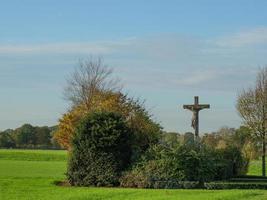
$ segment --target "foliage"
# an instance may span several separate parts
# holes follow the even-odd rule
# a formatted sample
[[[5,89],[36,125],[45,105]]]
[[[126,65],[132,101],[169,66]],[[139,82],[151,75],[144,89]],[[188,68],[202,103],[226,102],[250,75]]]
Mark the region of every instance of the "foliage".
[[[186,132],[184,135],[183,144],[187,146],[188,147],[194,148],[195,142],[195,137],[193,133],[191,132]]]
[[[173,132],[163,132],[163,134],[161,136],[160,143],[170,147],[173,148],[179,146],[181,143],[181,135],[179,133]]]
[[[229,156],[227,156],[228,152],[233,154],[236,149],[239,153],[241,150],[240,146],[238,145],[239,141],[234,139],[238,137],[234,137],[235,133],[235,129],[226,127],[224,127],[220,129],[217,132],[209,134],[205,134],[202,138],[202,142],[207,146],[212,149],[213,148],[215,148],[217,152],[216,157],[213,158],[217,160],[217,172],[216,179],[220,180],[221,179],[226,179],[232,176],[233,176],[233,170],[232,161],[227,161]]]
[[[0,147],[3,148],[13,148],[17,145],[16,144],[14,140],[9,133],[5,132],[1,132],[3,133],[0,133]]]
[[[70,109],[59,121],[59,127],[55,134],[55,138],[62,147],[70,150],[75,131],[74,131],[77,125],[86,115],[90,113],[103,111],[120,113],[127,121],[127,123],[133,132],[134,140],[134,148],[133,159],[137,159],[140,155],[143,152],[150,146],[148,145],[157,143],[161,133],[161,127],[153,121],[152,117],[144,107],[144,103],[137,99],[130,98],[129,96],[122,93],[119,81],[115,79],[110,68],[103,63],[102,58],[94,59],[92,56],[90,59],[80,62],[78,66],[67,81],[66,88],[64,94],[66,98],[70,103]]]
[[[192,149],[192,144],[190,143],[188,147],[188,145],[184,145],[179,148],[176,153],[177,160],[181,161],[180,162],[180,169],[183,171],[184,175],[184,180],[189,181],[200,181],[200,182],[213,180],[216,172],[215,166],[216,162],[214,159],[214,154],[216,153],[211,150],[202,145],[195,143]]]
[[[95,112],[87,115],[80,123],[77,128],[73,140],[73,144],[68,169],[68,179],[72,185],[89,186],[89,185],[100,186],[106,186],[117,185],[119,176],[122,171],[126,169],[129,165],[132,151],[131,150],[131,132],[122,116],[118,114],[110,112]]]
[[[27,145],[32,146],[34,146],[36,143],[36,138],[35,131],[34,127],[29,124],[24,124],[24,125],[16,130],[16,143],[20,146],[22,147]]]
[[[78,123],[86,113],[84,107],[80,106],[77,106],[67,113],[65,113],[59,121],[58,129],[55,131],[54,138],[60,145],[61,147],[66,149],[70,149],[71,145],[71,142],[75,131],[75,127],[76,127]]]
[[[183,182],[197,182],[199,183],[198,187],[203,187],[204,182],[207,182],[217,180],[225,180],[237,175],[245,174],[249,163],[243,158],[239,148],[229,147],[225,149],[220,149],[210,148],[203,144],[195,142],[193,144],[190,142],[182,145],[178,145],[174,147],[167,146],[163,144],[156,145],[151,147],[142,158],[142,160],[135,165],[131,170],[125,173],[121,179],[121,186],[126,187],[151,188],[178,188],[176,187],[184,188]]]
[[[49,146],[51,143],[51,137],[50,132],[51,132],[49,128],[50,127],[44,126],[46,127],[35,127],[35,132],[36,142],[35,140],[36,145],[44,145]]]
[[[77,106],[72,108],[69,112],[63,115],[62,119],[60,119],[59,127],[55,134],[55,139],[60,143],[62,147],[69,149],[71,148],[71,142],[75,132],[75,128],[82,118],[89,113],[105,111],[119,113],[125,118],[128,125],[131,129],[133,133],[133,137],[135,151],[134,152],[135,157],[139,157],[140,153],[145,151],[149,146],[150,144],[154,144],[158,142],[161,132],[161,127],[150,118],[152,118],[149,114],[145,109],[143,104],[139,101],[129,97],[121,93],[104,93],[106,94],[97,95],[95,96],[96,100],[91,103],[92,107],[89,109],[84,105]]]
[[[165,184],[170,184],[170,182],[175,182],[179,181],[183,179],[183,173],[179,169],[179,160],[177,160],[175,156],[175,152],[171,149],[165,146],[159,145],[154,145],[148,150],[142,159],[142,161],[138,163],[132,170],[125,173],[120,180],[121,186],[126,187],[149,188],[158,188],[157,183],[161,181],[165,181]]]
[[[204,187],[207,189],[212,190],[219,190],[226,189],[224,190],[231,189],[261,189],[266,190],[267,188],[267,183],[260,183],[262,182],[257,183],[251,182],[253,183],[241,182],[211,182],[209,183],[205,183]]]
[[[228,179],[235,176],[242,175],[246,174],[248,169],[249,161],[249,160],[242,156],[242,153],[239,148],[230,146],[224,149],[218,149],[217,152],[216,162],[218,166],[217,167],[217,173],[215,181],[216,180],[223,180]]]
[[[54,148],[58,149],[59,147],[52,139],[53,134],[53,130],[57,127],[46,127],[48,126],[40,127],[37,126],[35,127],[29,124],[25,124],[20,127],[14,130],[10,129],[8,129],[2,132],[0,132],[0,148],[20,148],[43,149],[47,149]]]
[[[260,148],[257,141],[253,136],[251,129],[245,126],[241,126],[237,129],[225,127],[224,127],[215,132],[209,134],[205,134],[202,138],[202,142],[207,146],[211,148],[221,149],[232,148],[238,148],[242,153],[242,157],[244,157],[247,161],[258,158],[260,154]]]
[[[255,86],[246,90],[239,94],[236,107],[238,112],[243,120],[245,125],[246,125],[252,130],[254,135],[258,138],[262,145],[262,176],[266,176],[266,167],[265,162],[266,148],[266,144],[267,116],[267,67],[266,67],[259,70],[256,81]]]

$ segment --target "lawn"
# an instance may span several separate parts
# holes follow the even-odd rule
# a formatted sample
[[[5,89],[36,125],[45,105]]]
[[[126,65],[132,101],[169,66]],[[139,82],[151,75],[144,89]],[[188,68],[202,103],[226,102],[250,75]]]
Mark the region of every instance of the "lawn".
[[[249,170],[248,171],[248,175],[261,175],[262,173],[262,161],[260,160],[254,160],[250,162]],[[266,164],[267,166],[267,162],[266,160]]]
[[[152,199],[159,200],[163,200],[167,199],[172,200],[217,200],[240,200],[244,199],[249,200],[262,200],[267,199],[267,191],[259,190],[220,190],[216,191],[202,190],[163,190],[141,189],[104,188],[78,188],[62,187],[54,185],[54,181],[63,180],[65,177],[67,156],[65,151],[27,150],[0,150],[0,200],[17,200],[21,199],[34,200],[88,200],[99,200],[103,199],[118,200],[125,200],[129,199],[140,200],[148,200]]]

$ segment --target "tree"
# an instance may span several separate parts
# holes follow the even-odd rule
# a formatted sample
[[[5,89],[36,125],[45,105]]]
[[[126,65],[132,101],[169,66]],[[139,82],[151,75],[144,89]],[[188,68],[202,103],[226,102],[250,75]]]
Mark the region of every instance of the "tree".
[[[54,139],[64,148],[69,149],[71,148],[71,142],[77,125],[82,118],[88,113],[103,110],[110,110],[106,107],[111,107],[109,102],[115,102],[114,93],[119,92],[119,80],[112,77],[112,70],[108,66],[104,65],[101,58],[95,59],[92,57],[87,60],[80,61],[78,66],[70,77],[67,82],[64,92],[65,99],[70,102],[70,108],[68,112],[64,114],[62,118],[59,121],[59,125],[54,135]]]
[[[72,185],[87,186],[105,186],[118,185],[120,173],[129,166],[132,152],[131,147],[131,131],[127,125],[123,116],[116,113],[108,112],[96,112],[89,114],[81,121],[76,130],[76,133],[74,137],[70,160],[69,162],[67,175],[69,180]]]
[[[49,140],[51,140],[50,131],[48,127],[46,126],[44,127],[35,127],[36,137],[36,145],[43,145],[47,147],[47,146],[51,145],[51,141]]]
[[[19,128],[15,130],[16,134],[16,142],[19,147],[28,147],[26,146],[33,147],[36,143],[36,134],[35,129],[32,125],[28,124],[25,124]]]
[[[75,131],[75,129],[80,120],[85,116],[86,112],[86,110],[81,106],[75,106],[77,107],[73,107],[69,112],[65,113],[59,121],[59,124],[57,128],[54,133],[53,138],[56,141],[60,144],[60,146],[66,149],[70,149],[71,147],[71,142],[73,138]]]
[[[163,132],[160,142],[161,143],[169,147],[173,147],[172,148],[176,146],[180,145],[179,137],[181,137],[181,135],[179,133],[175,132]]]
[[[11,136],[8,132],[4,131],[5,132],[1,132],[0,135],[0,148],[14,148],[16,144],[15,143],[15,142]]]
[[[256,137],[261,141],[262,145],[262,176],[266,176],[265,156],[266,152],[266,139],[267,117],[267,67],[260,69],[257,75],[256,83],[254,87],[244,90],[238,96],[237,104],[236,106],[239,113],[242,118],[247,126],[252,129]]]
[[[202,140],[203,144],[204,144],[209,147],[212,148],[212,147],[216,147],[218,142],[219,142],[218,139],[217,134],[213,132],[214,133],[207,134],[209,133],[205,133],[202,138]]]
[[[72,106],[79,106],[83,104],[87,109],[91,109],[94,104],[98,99],[95,97],[101,98],[104,94],[112,92],[116,92],[120,91],[121,87],[118,79],[114,78],[112,73],[113,73],[112,69],[105,65],[104,64],[101,58],[95,59],[92,57],[87,60],[80,61],[78,66],[75,70],[69,79],[67,79],[67,85],[64,91],[64,95],[67,100],[71,102]]]
[[[153,144],[157,142],[161,133],[161,127],[153,121],[152,117],[146,109],[145,110],[144,102],[130,97],[122,93],[119,89],[120,87],[117,79],[112,78],[113,76],[112,71],[107,66],[103,64],[101,60],[91,60],[81,63],[80,65],[75,71],[67,82],[67,86],[65,92],[65,96],[71,103],[71,108],[59,121],[59,126],[54,136],[55,139],[59,142],[61,146],[67,149],[71,148],[71,142],[75,133],[75,128],[82,118],[88,114],[94,112],[104,111],[120,113],[126,120],[128,125],[133,131],[136,150],[136,157],[138,157],[138,152],[146,150],[150,144]]]

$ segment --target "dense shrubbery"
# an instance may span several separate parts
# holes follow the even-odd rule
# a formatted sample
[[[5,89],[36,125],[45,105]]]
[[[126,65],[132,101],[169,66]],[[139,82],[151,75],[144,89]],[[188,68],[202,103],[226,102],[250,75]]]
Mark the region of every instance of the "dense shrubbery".
[[[237,175],[244,174],[244,163],[246,162],[242,157],[241,152],[235,148],[231,148],[222,150],[206,147],[205,145],[196,143],[192,144],[190,143],[186,143],[182,145],[174,145],[174,147],[165,146],[161,144],[151,147],[138,163],[129,171],[124,174],[121,179],[121,186],[126,187],[151,188],[170,188],[203,187],[205,182],[220,180],[225,180]],[[196,186],[195,182],[200,183]],[[193,183],[191,185],[187,182]]]
[[[253,135],[252,131],[248,127],[242,126],[240,128],[236,129],[232,128],[224,127],[218,130],[217,132],[207,133],[202,137],[202,142],[208,146],[214,148],[218,149],[222,149],[230,147],[234,147],[239,149],[244,157],[249,160],[252,159],[257,159],[261,154],[261,147],[258,142],[257,138],[253,137]]]
[[[96,112],[88,115],[83,119],[77,128],[73,141],[72,149],[67,173],[69,181],[72,185],[87,186],[111,186],[118,185],[121,172],[129,166],[131,158],[132,152],[131,138],[132,134],[125,121],[121,115],[110,112]]]
[[[175,151],[169,148],[162,145],[155,145],[150,148],[137,164],[133,168],[133,169],[127,172],[120,178],[121,186],[126,187],[150,188],[155,188],[158,182],[163,181],[169,181],[169,185],[172,182],[176,182],[182,180],[184,176],[183,172],[179,168],[179,162],[175,155]]]
[[[212,190],[225,189],[262,189],[266,190],[267,188],[267,184],[265,183],[260,183],[262,182],[256,183],[238,182],[237,183],[231,182],[212,182],[208,183],[205,183],[204,188]]]
[[[182,141],[178,135],[170,134],[163,134],[158,143],[150,145],[139,157],[135,158],[136,144],[136,138],[133,130],[122,115],[111,112],[96,112],[87,115],[80,123],[76,129],[74,136],[68,170],[68,177],[69,181],[72,185],[87,186],[110,186],[119,185],[123,187],[154,188],[187,188],[204,187],[204,183],[213,181],[226,180],[238,175],[245,174],[248,166],[248,160],[244,158],[240,149],[234,145],[228,145],[223,148],[217,148],[207,145],[203,142],[195,141],[191,134],[187,133]]]

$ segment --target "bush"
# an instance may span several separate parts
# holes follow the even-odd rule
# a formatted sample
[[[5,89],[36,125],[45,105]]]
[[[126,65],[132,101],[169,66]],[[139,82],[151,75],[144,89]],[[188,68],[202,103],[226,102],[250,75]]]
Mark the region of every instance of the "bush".
[[[122,171],[128,167],[131,156],[131,147],[130,140],[131,132],[122,116],[118,114],[110,112],[96,112],[86,116],[77,127],[75,135],[73,139],[72,149],[68,166],[67,176],[71,185],[86,186],[111,186],[118,185],[118,180]]]
[[[266,190],[267,188],[267,183],[245,183],[241,182],[237,183],[227,182],[211,182],[209,183],[205,183],[205,188],[210,190],[223,189],[262,189]]]
[[[142,160],[136,164],[131,171],[126,172],[121,178],[120,183],[122,187],[127,187],[148,188],[173,188],[175,184],[183,179],[183,172],[179,168],[179,163],[174,154],[174,151],[171,149],[162,145],[155,145],[150,148],[142,158]]]
[[[205,145],[201,145],[196,143],[192,144],[194,145],[190,144],[190,146],[184,145],[179,147],[176,152],[176,156],[180,163],[180,169],[183,171],[184,175],[184,180],[187,181],[200,181],[200,182],[213,180],[214,179],[214,175],[216,170],[214,156],[215,152],[211,149],[207,148]]]
[[[248,170],[249,160],[243,157],[241,151],[241,150],[236,147],[234,147],[228,146],[227,148],[223,149],[216,150],[215,158],[216,164],[216,173],[215,180],[224,180],[237,176],[246,174],[247,170]]]
[[[240,150],[233,148],[229,148],[222,150],[217,150],[198,143],[189,143],[191,144],[186,144],[172,148],[161,144],[152,146],[143,157],[142,160],[135,165],[132,170],[124,174],[120,180],[121,186],[126,187],[149,188],[191,188],[204,187],[204,182],[208,182],[218,180],[225,180],[237,175],[240,175],[244,173],[243,167],[244,161]]]

